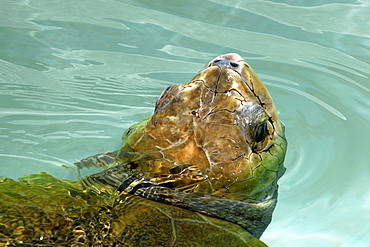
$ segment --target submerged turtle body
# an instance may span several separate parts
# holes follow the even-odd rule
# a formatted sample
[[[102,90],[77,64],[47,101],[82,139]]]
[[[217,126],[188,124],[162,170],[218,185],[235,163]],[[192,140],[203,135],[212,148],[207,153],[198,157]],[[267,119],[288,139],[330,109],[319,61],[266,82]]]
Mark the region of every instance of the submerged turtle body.
[[[241,227],[235,224],[177,207],[164,204],[126,193],[102,193],[98,194],[92,191],[85,190],[82,183],[59,180],[45,173],[26,177],[17,182],[10,179],[1,180],[0,189],[1,198],[0,207],[0,246],[266,246]]]
[[[265,246],[259,238],[269,223],[277,200],[277,182],[284,172],[283,162],[286,150],[286,140],[272,100],[266,89],[250,67],[238,54],[227,54],[216,58],[208,64],[187,84],[176,84],[166,89],[158,100],[153,115],[128,129],[123,136],[124,142],[121,150],[95,155],[75,164],[80,168],[92,166],[107,166],[106,170],[76,182],[61,181],[44,174],[40,178],[15,182],[5,178],[0,185],[0,191],[5,199],[0,202],[0,243],[28,243],[40,246],[48,244],[98,246]],[[47,223],[36,223],[46,215]],[[25,193],[25,188],[29,188],[29,192]]]

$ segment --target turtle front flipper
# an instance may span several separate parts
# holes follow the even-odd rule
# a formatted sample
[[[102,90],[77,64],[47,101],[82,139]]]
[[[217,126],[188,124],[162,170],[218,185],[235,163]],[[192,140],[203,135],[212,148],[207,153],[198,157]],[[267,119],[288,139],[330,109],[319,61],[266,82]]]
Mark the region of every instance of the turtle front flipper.
[[[117,199],[113,207],[114,209],[115,224],[112,224],[113,232],[118,232],[116,242],[120,241],[129,246],[171,246],[175,247],[186,246],[202,246],[255,247],[267,247],[267,245],[257,238],[241,227],[233,223],[208,216],[197,212],[193,212],[185,209],[149,200],[123,192],[117,195]]]
[[[94,155],[83,159],[78,162],[74,163],[74,164],[78,169],[96,167],[112,167],[117,165],[133,163],[143,162],[147,162],[151,157],[147,154],[143,152],[136,152],[120,149],[122,150],[110,151]]]
[[[114,151],[101,153],[83,159],[73,164],[79,169],[81,169],[85,167],[104,167],[111,166],[117,164],[117,158],[118,150]]]

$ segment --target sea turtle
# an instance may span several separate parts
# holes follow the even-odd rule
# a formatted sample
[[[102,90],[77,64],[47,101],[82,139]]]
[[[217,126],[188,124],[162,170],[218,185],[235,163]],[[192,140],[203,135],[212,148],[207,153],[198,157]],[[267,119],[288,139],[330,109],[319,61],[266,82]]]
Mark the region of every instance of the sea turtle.
[[[0,182],[0,246],[266,246],[259,238],[270,222],[277,199],[278,180],[285,171],[283,164],[287,145],[283,126],[279,121],[272,99],[262,83],[247,63],[237,54],[232,53],[216,57],[209,63],[187,84],[178,84],[168,87],[157,100],[154,113],[143,121],[130,127],[123,135],[123,145],[120,150],[96,155],[82,160],[75,165],[79,168],[97,166],[107,167],[103,171],[77,181],[66,181],[57,179],[45,173],[27,176],[17,181],[5,178]]]

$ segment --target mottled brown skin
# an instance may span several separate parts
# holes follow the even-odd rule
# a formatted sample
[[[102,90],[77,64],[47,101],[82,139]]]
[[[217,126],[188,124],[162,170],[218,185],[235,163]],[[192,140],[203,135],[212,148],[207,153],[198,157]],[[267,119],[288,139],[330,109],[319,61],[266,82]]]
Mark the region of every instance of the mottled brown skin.
[[[123,147],[118,151],[104,153],[87,158],[76,164],[78,168],[93,166],[111,166],[107,169],[77,182],[62,181],[45,174],[27,176],[19,182],[4,178],[0,183],[0,246],[267,246],[258,239],[270,222],[277,198],[277,181],[285,170],[283,163],[286,147],[283,128],[278,119],[274,105],[268,92],[250,67],[238,54],[227,54],[216,58],[203,68],[188,84],[174,85],[165,90],[157,102],[154,114],[142,122],[131,127],[124,135]]]

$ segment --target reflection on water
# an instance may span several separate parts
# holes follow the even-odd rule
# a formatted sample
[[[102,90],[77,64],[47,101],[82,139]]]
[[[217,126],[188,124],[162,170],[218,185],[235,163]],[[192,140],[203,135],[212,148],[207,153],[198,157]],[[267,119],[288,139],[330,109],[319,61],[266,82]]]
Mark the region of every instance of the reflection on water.
[[[370,228],[368,179],[370,174],[368,144],[370,89],[368,85],[370,56],[368,27],[370,6],[366,1],[337,0],[315,1],[300,4],[292,0],[270,1],[201,1],[134,1],[40,1],[26,1],[4,1],[0,28],[1,35],[0,58],[0,114],[1,176],[16,178],[24,174],[45,171],[57,177],[74,179],[78,176],[73,169],[65,169],[62,165],[69,166],[77,160],[99,152],[117,149],[123,130],[151,113],[156,99],[167,85],[186,82],[208,61],[219,54],[237,52],[247,60],[266,84],[275,101],[282,120],[286,125],[289,148],[286,163],[288,170],[281,180],[279,201],[272,223],[261,238],[271,246],[368,246]]]

